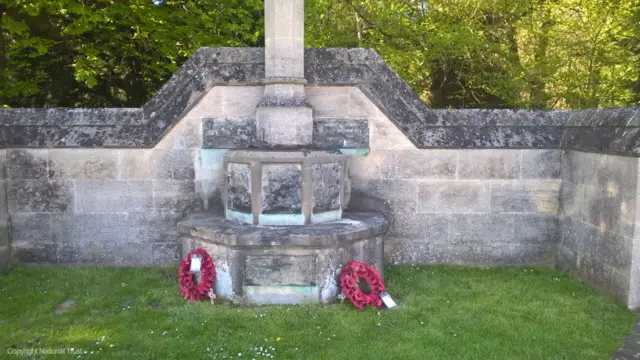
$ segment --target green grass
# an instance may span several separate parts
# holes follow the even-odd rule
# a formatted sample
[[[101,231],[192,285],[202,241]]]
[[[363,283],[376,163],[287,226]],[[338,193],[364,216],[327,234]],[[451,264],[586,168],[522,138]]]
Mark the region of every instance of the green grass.
[[[277,359],[607,359],[633,327],[636,316],[621,305],[597,293],[566,273],[550,269],[474,269],[447,267],[391,267],[386,270],[386,282],[389,291],[399,304],[397,309],[380,311],[370,308],[360,312],[349,303],[325,306],[241,307],[229,304],[187,303],[179,296],[174,269],[90,269],[18,268],[0,277],[0,358],[26,359],[30,357],[10,355],[4,349],[45,348],[81,348],[81,358],[133,359],[265,359],[264,352]],[[76,303],[66,313],[54,314],[55,307],[71,297]],[[52,355],[44,358],[61,359],[69,356]]]

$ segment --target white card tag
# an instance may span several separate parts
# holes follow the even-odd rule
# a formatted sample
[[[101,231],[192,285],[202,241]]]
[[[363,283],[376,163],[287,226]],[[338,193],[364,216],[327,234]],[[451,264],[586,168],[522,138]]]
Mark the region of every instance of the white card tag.
[[[392,308],[396,306],[396,304],[391,297],[387,292],[385,292],[381,294],[381,298],[387,308]]]
[[[201,271],[201,267],[202,257],[197,255],[192,255],[190,268],[190,272],[195,273],[195,272],[199,272]]]

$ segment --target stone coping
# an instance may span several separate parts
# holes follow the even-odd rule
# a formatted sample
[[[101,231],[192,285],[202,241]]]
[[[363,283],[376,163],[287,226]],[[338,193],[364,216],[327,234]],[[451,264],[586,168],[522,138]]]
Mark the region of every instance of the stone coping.
[[[640,157],[640,107],[567,111],[476,109],[453,110],[445,109],[430,109],[394,71],[390,69],[373,49],[350,49],[305,49],[305,78],[310,86],[357,86],[419,149],[564,149],[590,151]],[[32,148],[55,147],[81,148],[85,147],[152,148],[213,86],[262,85],[264,77],[264,48],[201,48],[187,61],[155,95],[152,99],[139,109],[0,109],[0,147],[21,147]],[[369,145],[363,138],[364,125],[356,122],[345,124],[348,136],[341,135],[343,128],[330,121],[314,126],[319,133],[314,139],[314,145],[320,148],[360,148]],[[219,129],[205,138],[205,148],[227,148],[248,147],[255,138],[255,130],[245,129],[245,139],[221,140],[221,135],[238,129]],[[252,127],[254,122],[249,121],[242,124],[227,124]]]
[[[210,242],[243,249],[249,248],[290,247],[322,248],[338,246],[367,238],[383,235],[388,231],[389,225],[383,214],[376,212],[365,212],[361,213],[345,213],[341,220],[325,223],[300,226],[268,226],[244,224],[239,222],[227,220],[221,215],[205,213],[193,213],[178,223],[178,230],[181,236],[193,237]]]

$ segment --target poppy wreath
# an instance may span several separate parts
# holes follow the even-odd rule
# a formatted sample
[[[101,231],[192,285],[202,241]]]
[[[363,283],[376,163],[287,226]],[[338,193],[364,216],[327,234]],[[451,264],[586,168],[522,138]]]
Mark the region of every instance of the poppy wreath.
[[[183,297],[190,300],[190,302],[209,300],[209,292],[213,287],[216,275],[216,271],[214,262],[210,255],[202,248],[198,248],[187,255],[185,259],[182,260],[178,271],[180,291]],[[201,275],[199,283],[196,284],[193,279],[193,275],[190,271],[192,255],[202,255],[201,268]]]
[[[341,288],[343,293],[357,308],[361,310],[366,306],[375,306],[380,310],[383,306],[383,302],[380,296],[385,290],[385,285],[379,273],[373,268],[364,263],[357,261],[351,260],[344,265],[341,272],[340,279]],[[368,283],[370,290],[369,294],[365,294],[359,287],[359,282],[361,278]]]

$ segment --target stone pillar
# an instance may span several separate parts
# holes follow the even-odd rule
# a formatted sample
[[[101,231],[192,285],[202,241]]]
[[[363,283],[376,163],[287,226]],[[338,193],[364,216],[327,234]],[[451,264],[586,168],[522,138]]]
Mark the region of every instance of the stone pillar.
[[[256,113],[257,138],[260,144],[267,147],[281,148],[302,147],[311,145],[313,126],[312,109],[306,99],[304,88],[306,81],[304,77],[304,0],[265,0],[265,89],[264,96],[257,108]]]

